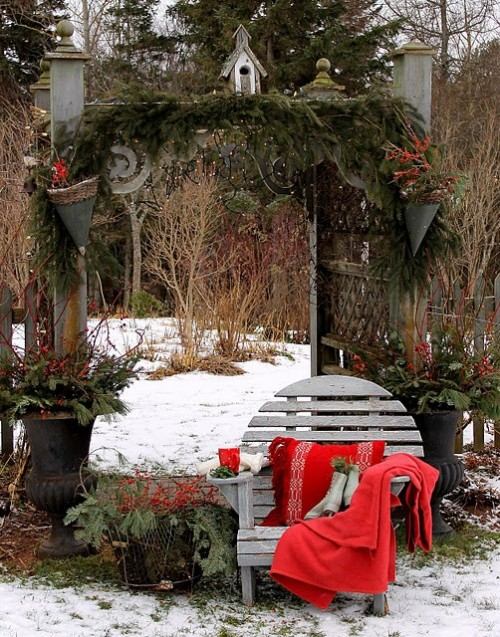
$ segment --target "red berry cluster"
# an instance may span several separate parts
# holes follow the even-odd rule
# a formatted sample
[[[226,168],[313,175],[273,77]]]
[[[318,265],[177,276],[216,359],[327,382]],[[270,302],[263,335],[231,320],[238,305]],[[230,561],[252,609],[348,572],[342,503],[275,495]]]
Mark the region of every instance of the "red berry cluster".
[[[52,174],[51,183],[53,188],[64,187],[68,185],[69,169],[64,159],[54,162],[52,169]]]
[[[150,475],[142,472],[136,472],[135,477],[127,477],[120,480],[118,484],[118,489],[116,493],[117,507],[122,514],[135,510],[151,511],[156,515],[164,515],[187,508],[191,508],[216,501],[216,489],[208,485],[202,476],[177,480],[167,483],[160,483]]]

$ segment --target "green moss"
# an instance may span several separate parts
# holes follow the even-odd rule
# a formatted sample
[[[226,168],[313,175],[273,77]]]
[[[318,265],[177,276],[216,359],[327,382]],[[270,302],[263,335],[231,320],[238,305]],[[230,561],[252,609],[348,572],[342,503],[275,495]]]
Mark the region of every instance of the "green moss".
[[[477,559],[486,560],[491,558],[492,552],[500,546],[500,533],[486,530],[479,527],[468,524],[463,526],[460,530],[442,538],[433,540],[433,548],[431,552],[426,554],[419,550],[411,558],[413,566],[422,567],[436,561],[441,562],[449,562],[453,564],[463,564],[464,560],[473,560]],[[401,530],[398,534],[398,547],[404,547],[404,534]],[[400,552],[406,552],[404,548]]]
[[[111,587],[115,587],[120,585],[117,569],[114,560],[108,559],[101,554],[89,557],[77,557],[60,560],[48,560],[38,563],[35,567],[33,575],[44,583],[55,588],[62,588],[69,587],[82,588],[94,583]]]

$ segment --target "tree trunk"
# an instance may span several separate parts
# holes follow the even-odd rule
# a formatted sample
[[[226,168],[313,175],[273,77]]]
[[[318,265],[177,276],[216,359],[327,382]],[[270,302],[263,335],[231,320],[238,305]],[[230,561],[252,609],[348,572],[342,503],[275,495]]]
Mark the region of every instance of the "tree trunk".
[[[127,234],[126,238],[124,260],[124,289],[122,305],[124,310],[127,311],[129,307],[130,303],[131,275],[131,243],[130,236]]]
[[[139,215],[136,202],[131,202],[128,208],[131,230],[132,260],[131,264],[132,268],[131,293],[133,295],[137,293],[141,290],[142,251],[141,239],[142,219]]]
[[[449,39],[448,16],[447,10],[448,8],[448,0],[440,0],[441,33],[441,49],[440,56],[441,78],[446,82],[449,78]]]

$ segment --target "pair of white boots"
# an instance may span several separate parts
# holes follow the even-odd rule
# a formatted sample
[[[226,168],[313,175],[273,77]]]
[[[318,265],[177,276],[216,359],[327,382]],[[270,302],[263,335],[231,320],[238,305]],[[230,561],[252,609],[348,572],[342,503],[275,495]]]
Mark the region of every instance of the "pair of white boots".
[[[360,470],[357,465],[350,465],[347,473],[336,470],[333,474],[330,486],[324,498],[317,504],[306,514],[305,519],[308,520],[323,516],[331,516],[338,512],[342,506],[347,507],[350,505],[353,494],[359,484]]]

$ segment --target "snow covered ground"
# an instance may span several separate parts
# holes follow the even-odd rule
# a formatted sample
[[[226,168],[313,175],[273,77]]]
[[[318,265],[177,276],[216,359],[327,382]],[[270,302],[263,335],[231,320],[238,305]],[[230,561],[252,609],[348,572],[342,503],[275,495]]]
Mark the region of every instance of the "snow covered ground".
[[[0,637],[114,637],[125,635],[147,637],[287,637],[425,637],[500,637],[500,549],[492,548],[488,559],[454,563],[434,560],[419,569],[408,555],[398,559],[398,581],[389,589],[390,614],[382,619],[367,615],[368,597],[342,594],[327,612],[319,612],[280,593],[276,599],[267,593],[264,601],[250,610],[242,606],[236,593],[214,594],[205,598],[170,595],[132,594],[118,587],[91,584],[78,587],[57,588],[35,578],[18,579],[0,571]],[[241,364],[246,373],[240,376],[227,377],[196,373],[173,376],[156,382],[140,378],[124,395],[131,409],[128,415],[111,423],[98,421],[93,438],[93,456],[109,466],[116,458],[116,453],[102,450],[107,447],[119,451],[131,462],[154,469],[158,464],[172,472],[193,471],[196,463],[214,455],[219,446],[237,445],[248,422],[263,402],[284,386],[309,375],[309,355],[307,346],[287,345],[286,349],[294,358],[278,357],[276,365],[254,361]],[[119,350],[136,343],[138,329],[150,352],[156,351],[160,358],[176,348],[173,322],[165,318],[153,321],[113,321],[109,337]],[[160,363],[148,361],[145,365],[154,367]]]

